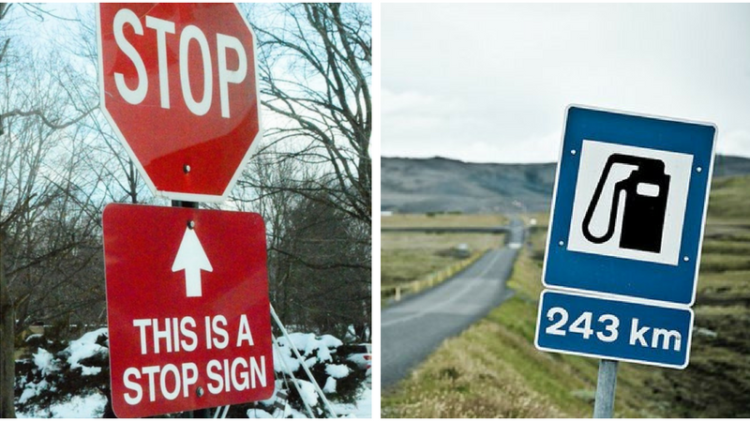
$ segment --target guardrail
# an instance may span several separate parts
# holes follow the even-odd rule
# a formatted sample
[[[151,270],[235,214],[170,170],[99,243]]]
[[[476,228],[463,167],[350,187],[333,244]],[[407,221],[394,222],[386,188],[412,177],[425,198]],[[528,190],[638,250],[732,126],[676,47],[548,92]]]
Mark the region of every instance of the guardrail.
[[[480,258],[491,249],[485,249],[485,250],[475,253],[469,257],[439,271],[429,274],[424,278],[396,285],[384,286],[381,287],[381,301],[388,301],[399,302],[405,295],[414,294],[439,284],[476,262]]]

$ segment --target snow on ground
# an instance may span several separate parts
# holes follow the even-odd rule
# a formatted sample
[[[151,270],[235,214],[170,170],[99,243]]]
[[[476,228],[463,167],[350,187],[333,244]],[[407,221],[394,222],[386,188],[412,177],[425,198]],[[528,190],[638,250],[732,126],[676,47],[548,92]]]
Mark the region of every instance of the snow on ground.
[[[326,367],[326,373],[332,377],[338,379],[344,378],[349,375],[350,371],[349,367],[345,365],[339,364],[331,364]]]
[[[88,396],[78,397],[73,397],[70,401],[53,405],[48,413],[42,410],[36,413],[23,413],[17,412],[17,418],[46,418],[50,417],[57,418],[100,418],[107,399],[101,394],[95,393]],[[340,417],[367,419],[372,418],[372,389],[366,388],[362,392],[356,404],[345,404],[333,403],[334,409]],[[269,418],[270,416],[267,412],[260,410],[248,412],[248,418]],[[306,414],[287,407],[285,415],[295,418],[307,418]],[[302,382],[308,384],[309,388],[302,387],[306,390],[317,400],[317,396],[309,382]]]
[[[370,388],[364,388],[360,394],[359,398],[355,404],[350,404],[332,403],[335,412],[342,418],[372,419],[372,392]],[[285,417],[289,417],[297,419],[302,419],[309,417],[304,411],[299,411],[288,406],[285,408]],[[261,410],[248,410],[248,418],[267,418],[271,417],[268,413]],[[300,380],[303,383],[307,383],[310,387],[311,391],[317,401],[317,396],[312,389],[312,385],[308,382]],[[307,389],[303,386],[303,390]]]
[[[289,335],[291,341],[298,350],[304,350],[303,355],[311,355],[317,350],[318,354],[318,358],[322,361],[330,360],[329,348],[336,348],[343,344],[339,339],[330,335],[324,335],[319,337],[312,333],[293,333]],[[281,348],[290,347],[286,342],[286,338],[281,338],[277,340]]]
[[[45,380],[35,383],[31,382],[27,383],[18,401],[19,404],[24,404],[31,398],[39,394],[43,391],[49,389],[49,383]]]
[[[369,388],[365,388],[360,395],[360,396],[355,404],[343,404],[333,403],[334,409],[340,417],[363,419],[370,419],[373,417],[372,412],[372,390]]]
[[[107,335],[107,328],[101,328],[94,331],[89,332],[85,334],[79,339],[71,341],[67,349],[70,353],[68,360],[72,370],[78,367],[82,367],[82,376],[95,375],[102,371],[100,367],[88,367],[79,363],[80,361],[100,353],[106,353],[106,348],[95,343],[99,335]]]
[[[298,380],[300,387],[300,396],[308,405],[312,407],[318,404],[318,395],[314,386],[310,381]]]
[[[37,352],[33,354],[32,358],[35,365],[41,373],[45,376],[59,370],[59,368],[53,355],[43,348],[39,348]],[[46,380],[42,380],[36,383],[32,382],[28,382],[25,387],[18,400],[19,404],[25,404],[28,400],[42,392],[51,388]]]
[[[274,418],[274,416],[270,413],[261,409],[248,409],[247,414],[248,418],[269,419]]]
[[[343,342],[337,338],[331,335],[325,334],[320,337],[319,341],[327,346],[327,348],[336,348],[344,344],[343,343]]]
[[[324,335],[319,337],[311,333],[291,333],[289,338],[296,349],[300,351],[305,363],[309,368],[319,362],[328,362],[332,361],[331,350],[336,348],[343,344],[340,340],[333,336],[329,335]],[[277,339],[277,347],[274,348],[274,370],[277,372],[292,373],[296,371],[300,368],[300,363],[296,358],[291,346],[285,337]],[[287,368],[285,368],[281,360],[286,364]]]
[[[75,396],[69,401],[52,405],[48,411],[44,410],[39,410],[34,413],[24,413],[16,412],[16,417],[21,418],[100,418],[103,413],[107,400],[103,394],[96,393],[86,396]]]
[[[292,408],[290,408],[290,412],[288,412],[285,416],[286,418],[290,417],[294,419],[306,419],[309,417],[304,413],[302,412]]]
[[[308,369],[315,365],[318,361],[319,360],[315,357],[311,357],[311,358],[305,360],[304,362]]]
[[[49,352],[43,348],[39,348],[37,352],[33,356],[33,362],[39,369],[43,375],[47,375],[58,370],[58,368],[55,362],[54,356]]]
[[[300,362],[292,354],[291,349],[287,346],[280,346],[277,348],[273,348],[274,370],[276,372],[282,372],[288,374],[296,372],[301,366]]]
[[[327,347],[318,347],[317,352],[317,358],[319,362],[329,362],[333,359],[332,358],[330,351]]]
[[[328,393],[332,394],[336,392],[337,382],[335,378],[333,377],[328,377],[324,386],[322,390],[323,390],[324,393]]]

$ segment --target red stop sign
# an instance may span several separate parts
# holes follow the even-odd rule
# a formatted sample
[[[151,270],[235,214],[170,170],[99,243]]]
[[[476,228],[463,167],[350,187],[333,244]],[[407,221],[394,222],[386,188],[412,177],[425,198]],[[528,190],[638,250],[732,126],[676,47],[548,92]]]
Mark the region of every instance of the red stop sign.
[[[255,56],[255,36],[235,4],[198,3],[182,4],[173,3],[133,4],[100,3],[98,9],[100,92],[102,109],[117,135],[139,167],[149,187],[155,195],[183,201],[224,201],[240,172],[240,168],[260,141],[261,131]]]

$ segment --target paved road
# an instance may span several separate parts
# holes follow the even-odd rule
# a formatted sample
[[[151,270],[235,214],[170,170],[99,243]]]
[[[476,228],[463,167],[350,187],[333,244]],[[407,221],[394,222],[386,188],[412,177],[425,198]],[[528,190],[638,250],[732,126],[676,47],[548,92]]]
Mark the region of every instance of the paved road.
[[[516,255],[523,242],[523,227],[521,221],[514,219],[510,225],[510,234],[507,239],[507,246],[489,252],[473,265],[451,279],[428,291],[415,295],[385,309],[381,313],[382,351],[382,388],[386,389],[395,385],[437,348],[444,339],[458,334],[511,296],[511,292],[504,285],[510,275]]]

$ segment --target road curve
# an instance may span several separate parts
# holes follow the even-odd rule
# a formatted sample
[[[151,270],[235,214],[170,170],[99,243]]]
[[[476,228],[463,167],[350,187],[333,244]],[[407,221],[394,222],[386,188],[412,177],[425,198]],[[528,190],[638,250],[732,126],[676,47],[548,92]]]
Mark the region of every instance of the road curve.
[[[381,314],[382,361],[381,370],[381,383],[384,390],[395,385],[437,348],[444,339],[458,334],[511,296],[511,292],[506,288],[505,284],[511,273],[512,267],[519,248],[523,243],[524,228],[520,220],[514,219],[510,225],[510,232],[507,238],[507,247],[491,250],[473,265],[455,276],[434,288],[408,298],[383,310]]]

